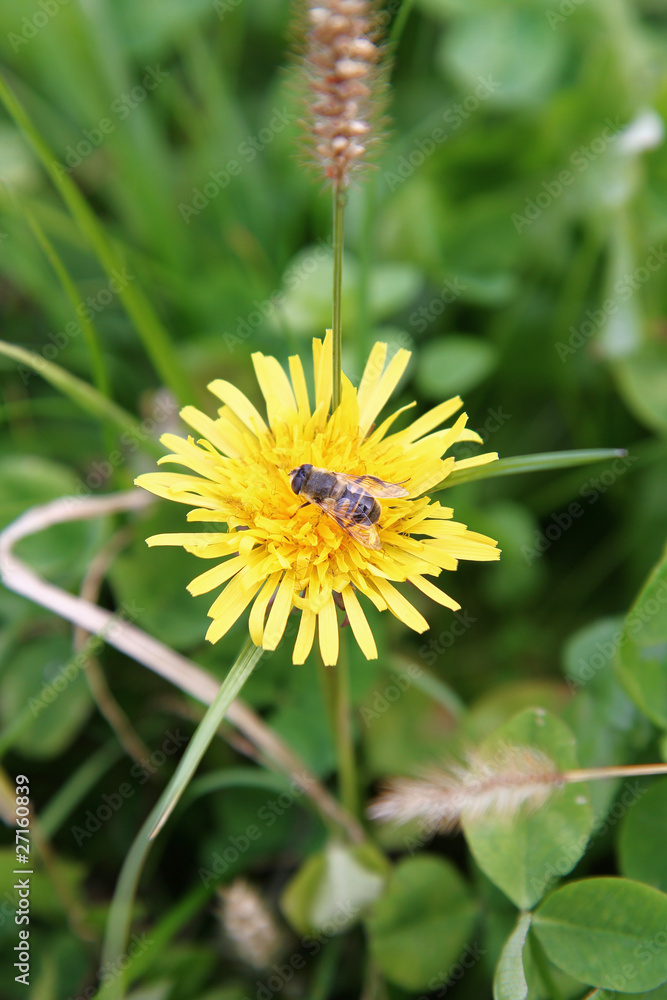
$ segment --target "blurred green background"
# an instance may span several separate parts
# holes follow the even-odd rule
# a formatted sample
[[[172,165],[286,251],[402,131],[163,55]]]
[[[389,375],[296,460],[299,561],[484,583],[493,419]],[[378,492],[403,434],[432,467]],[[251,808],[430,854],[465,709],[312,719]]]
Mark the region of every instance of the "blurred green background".
[[[396,668],[424,666],[473,708],[466,725],[477,738],[528,704],[560,711],[571,694],[562,679],[563,650],[574,633],[625,613],[664,549],[667,502],[667,147],[663,140],[667,93],[667,7],[658,0],[420,0],[412,5],[395,48],[389,95],[390,124],[374,165],[352,188],[346,220],[343,368],[356,379],[374,339],[414,351],[395,405],[416,399],[420,410],[460,392],[472,425],[501,457],[574,448],[626,447],[628,458],[585,468],[470,484],[445,495],[459,520],[498,539],[504,555],[498,565],[463,564],[446,588],[462,604],[463,636],[451,637],[452,614],[423,601],[432,630],[416,637],[387,616],[373,618],[381,658],[369,665],[350,648],[354,705],[373,709]],[[3,336],[95,386],[144,422],[142,435],[124,438],[26,365],[1,357],[0,514],[3,526],[33,504],[73,492],[94,495],[129,487],[136,473],[154,468],[158,434],[178,426],[174,396],[214,413],[205,385],[220,376],[260,402],[248,355],[303,353],[331,321],[330,197],[316,171],[304,169],[299,100],[287,69],[292,17],[287,0],[36,0],[4,0],[0,12],[2,75],[49,150],[50,176],[8,113],[0,119],[0,295]],[[36,899],[35,998],[77,996],[94,982],[99,936],[121,861],[173,764],[137,791],[100,831],[78,843],[71,829],[125,779],[132,765],[96,706],[82,674],[49,709],[4,743],[6,774],[29,773],[38,812],[66,789],[50,831],[52,858]],[[244,829],[267,798],[262,789],[243,788],[199,800],[157,844],[142,891],[140,918],[149,929],[173,913],[170,948],[151,951],[145,970],[151,998],[241,998],[255,979],[229,950],[196,872],[229,835]],[[213,649],[204,643],[208,597],[193,599],[183,589],[199,568],[185,552],[145,548],[146,534],[182,528],[185,510],[160,502],[131,523],[99,597],[106,608],[137,601],[140,626],[222,677],[243,640],[243,622]],[[6,728],[70,657],[71,627],[5,589],[0,594],[0,720]],[[243,694],[326,781],[333,770],[333,750],[315,662],[295,669],[283,647],[265,661]],[[370,724],[355,720],[365,785],[444,751],[453,726],[451,715],[414,687]],[[99,655],[112,692],[147,745],[155,750],[175,726],[190,734],[194,725],[178,692],[108,648]],[[243,871],[275,899],[299,864],[323,842],[317,821],[299,805],[274,823],[222,879]],[[56,528],[22,544],[19,553],[55,584],[74,591],[95,554],[122,523],[109,518]],[[356,931],[334,943],[350,960],[338,973],[330,944],[284,996],[358,996],[363,973],[362,938]],[[651,743],[652,733],[618,686],[617,723],[589,754],[599,764]],[[488,955],[458,988],[461,996],[484,996],[502,937],[490,920]],[[72,181],[98,221],[80,225],[61,195]],[[206,757],[209,767],[242,766],[243,757],[219,740]],[[62,264],[89,309],[76,312],[57,272]],[[431,847],[467,868],[460,839]],[[119,267],[110,279],[99,257],[100,238]],[[593,717],[573,710],[570,722],[583,735]],[[4,958],[8,996],[24,996]],[[15,928],[4,911],[0,937],[13,945]],[[604,841],[593,864],[614,868]],[[387,21],[394,24],[399,4],[388,4]],[[390,982],[390,996],[413,996]],[[58,879],[70,887],[64,905]]]

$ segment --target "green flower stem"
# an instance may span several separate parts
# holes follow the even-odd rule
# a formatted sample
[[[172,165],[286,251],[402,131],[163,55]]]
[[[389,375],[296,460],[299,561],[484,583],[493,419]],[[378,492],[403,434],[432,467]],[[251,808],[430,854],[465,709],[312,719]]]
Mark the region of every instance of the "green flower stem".
[[[333,298],[332,319],[333,341],[333,412],[339,406],[341,398],[342,376],[342,281],[343,259],[344,213],[346,202],[346,191],[338,184],[333,189]]]
[[[454,471],[443,481],[428,491],[430,493],[472,481],[529,472],[568,468],[626,456],[628,451],[622,449],[585,449],[579,450],[534,454],[503,459],[484,465]]]
[[[358,784],[352,731],[349,692],[349,675],[347,651],[344,647],[345,634],[341,629],[341,645],[337,666],[325,666],[320,658],[320,674],[324,699],[331,732],[335,743],[338,773],[339,793],[341,801],[347,811],[354,816],[358,816]]]
[[[123,968],[122,959],[126,954],[131,922],[134,899],[143,867],[152,843],[187,788],[229,707],[238,694],[262,655],[263,650],[248,640],[242,649],[192,738],[171,780],[134,840],[121,871],[109,914],[102,957],[103,967]],[[121,1000],[125,990],[124,976],[120,975],[110,981],[107,988],[103,988],[99,995],[104,1000]]]
[[[344,640],[340,649],[338,663],[333,669],[335,677],[336,710],[336,736],[341,800],[344,806],[353,816],[357,816],[359,811],[358,794],[358,785],[351,716],[348,653]],[[343,640],[347,637],[343,632]]]

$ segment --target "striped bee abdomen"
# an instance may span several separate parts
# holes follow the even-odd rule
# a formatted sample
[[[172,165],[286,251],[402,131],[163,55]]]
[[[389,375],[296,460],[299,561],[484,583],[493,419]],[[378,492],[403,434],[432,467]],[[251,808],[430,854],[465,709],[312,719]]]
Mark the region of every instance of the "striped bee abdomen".
[[[381,507],[377,500],[364,492],[358,492],[348,486],[340,503],[346,505],[349,516],[356,520],[360,521],[367,520],[374,524],[379,519],[381,512]]]

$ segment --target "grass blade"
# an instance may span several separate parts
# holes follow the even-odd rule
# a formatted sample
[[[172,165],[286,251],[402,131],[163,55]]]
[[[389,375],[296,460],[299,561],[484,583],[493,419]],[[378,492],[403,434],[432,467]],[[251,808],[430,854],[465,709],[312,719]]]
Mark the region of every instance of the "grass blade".
[[[123,747],[113,738],[87,758],[65,781],[49,800],[41,813],[42,832],[47,839],[52,839],[74,809],[95,786],[103,775],[123,756]]]
[[[625,449],[583,449],[579,450],[534,454],[503,459],[481,466],[454,471],[441,483],[428,492],[433,492],[453,486],[478,480],[531,472],[569,468],[620,457],[627,456]]]
[[[33,213],[17,198],[16,202],[26,219],[36,239],[56,274],[77,318],[76,321],[81,328],[89,350],[93,380],[99,392],[110,398],[110,384],[100,341],[96,329],[85,313],[85,305],[75,285],[60,256]]]
[[[68,174],[63,172],[49,148],[17,99],[0,76],[0,98],[14,121],[35,151],[108,276],[112,278],[125,269],[125,262],[98,223],[87,202]],[[156,370],[167,385],[181,402],[192,401],[196,394],[172,345],[168,333],[162,325],[150,303],[139,287],[129,283],[118,282],[120,286],[118,294],[139,335]]]
[[[143,866],[153,841],[189,784],[228,709],[261,657],[263,650],[248,640],[245,644],[192,738],[171,780],[134,840],[121,871],[110,910],[102,959],[102,967],[123,968],[122,960],[125,955],[130,928],[134,898]],[[102,994],[106,1000],[120,1000],[124,992],[124,976],[120,976],[109,984],[109,991]]]
[[[66,396],[79,407],[100,420],[111,423],[119,429],[132,435],[133,440],[142,441],[148,449],[158,455],[164,453],[162,449],[146,435],[138,421],[128,412],[88,383],[53,362],[48,361],[38,354],[16,345],[0,341],[0,354],[10,358],[38,373],[55,388]]]

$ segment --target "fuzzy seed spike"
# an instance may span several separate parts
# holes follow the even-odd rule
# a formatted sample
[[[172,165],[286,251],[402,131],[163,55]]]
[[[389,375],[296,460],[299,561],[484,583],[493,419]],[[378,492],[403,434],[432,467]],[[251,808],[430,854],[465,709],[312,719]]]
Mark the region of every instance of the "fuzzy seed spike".
[[[303,63],[309,94],[306,114],[308,131],[316,140],[312,148],[326,178],[340,191],[349,185],[351,173],[358,168],[371,144],[378,141],[373,129],[380,117],[384,91],[381,69],[382,50],[378,44],[380,19],[376,5],[368,0],[327,0],[317,3],[306,0],[306,41]]]
[[[554,791],[562,787],[566,780],[551,760],[535,748],[504,745],[491,758],[474,751],[469,753],[466,765],[454,761],[441,768],[430,768],[415,778],[397,778],[390,781],[381,795],[369,808],[369,816],[377,821],[403,823],[417,819],[431,832],[448,832],[458,828],[463,818],[473,821],[490,816],[512,818],[524,805],[534,809],[544,804]]]
[[[218,893],[222,907],[220,915],[225,935],[233,945],[238,957],[255,969],[267,968],[280,954],[285,944],[285,937],[272,912],[264,899],[257,890],[242,878],[238,878]]]

